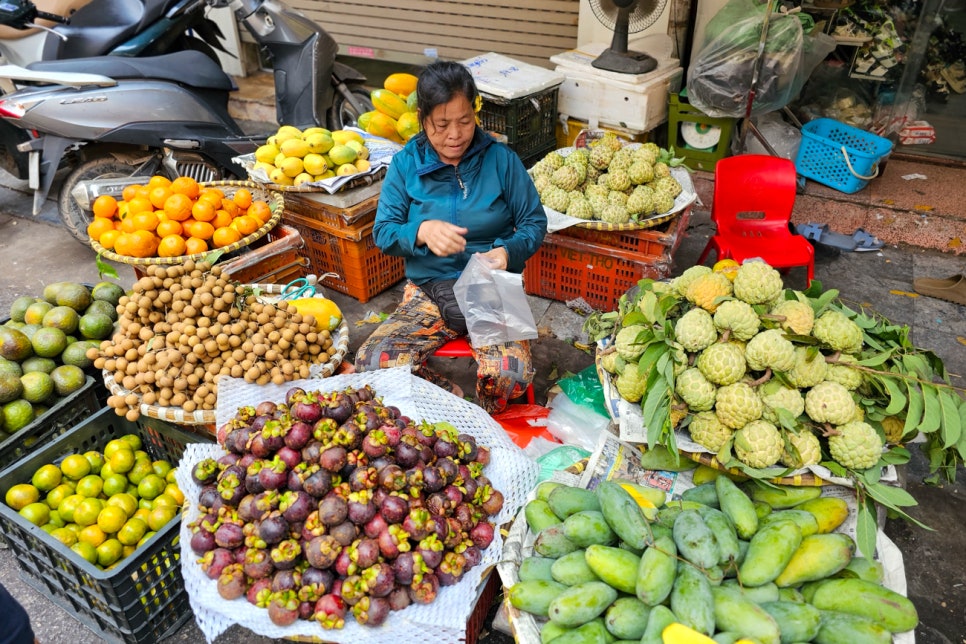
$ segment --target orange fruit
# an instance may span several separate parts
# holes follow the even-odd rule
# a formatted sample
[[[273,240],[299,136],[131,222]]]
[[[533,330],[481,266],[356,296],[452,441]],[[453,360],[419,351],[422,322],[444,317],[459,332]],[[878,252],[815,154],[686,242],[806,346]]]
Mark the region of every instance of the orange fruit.
[[[213,247],[220,248],[232,244],[240,240],[242,236],[238,230],[229,226],[215,229],[212,239]]]
[[[223,198],[221,204],[221,209],[226,210],[233,218],[241,214],[240,210],[237,204],[232,200],[227,198]]]
[[[120,507],[111,505],[106,505],[98,514],[96,522],[98,526],[107,534],[116,533],[126,523],[128,516],[124,509]]]
[[[129,217],[134,230],[141,231],[153,231],[158,227],[159,219],[154,211],[147,211],[137,213]]]
[[[173,193],[182,194],[192,199],[197,199],[200,192],[200,187],[197,181],[191,177],[181,176],[171,182],[170,188]]]
[[[90,238],[99,241],[103,234],[109,231],[114,231],[114,223],[112,219],[110,219],[99,217],[95,217],[91,223],[87,226],[87,233]]]
[[[81,454],[70,454],[61,461],[60,467],[65,477],[73,481],[77,481],[90,474],[91,470],[90,462]]]
[[[110,195],[101,195],[97,197],[92,205],[92,210],[96,218],[113,218],[113,217],[117,211],[118,204],[116,199]]]
[[[178,257],[186,254],[186,244],[184,238],[179,234],[169,234],[162,238],[158,246],[157,253],[158,257]]]
[[[117,538],[123,545],[128,546],[136,545],[148,530],[148,526],[147,521],[141,518],[132,517],[125,523],[117,533]]]
[[[89,544],[95,547],[95,548],[103,543],[107,538],[104,530],[95,523],[82,528],[77,535],[78,541]]]
[[[212,187],[206,187],[200,191],[199,198],[210,199],[214,201],[216,205],[220,205],[221,201],[225,196],[223,191],[218,188]]]
[[[156,234],[163,239],[165,237],[172,235],[181,235],[183,228],[181,222],[175,220],[167,219],[166,214],[164,219],[160,221],[156,229]]]
[[[192,205],[192,200],[185,195],[178,193],[170,195],[163,204],[163,208],[168,219],[183,222],[191,216]]]
[[[186,240],[186,253],[190,255],[195,254],[204,253],[208,251],[208,246],[205,240],[193,237],[191,237]]]
[[[242,188],[235,192],[232,198],[234,202],[240,209],[245,210],[251,205],[253,198],[252,194],[248,189]]]
[[[133,242],[134,256],[143,258],[155,256],[160,240],[152,232],[145,230],[136,230],[131,234],[134,238]]]
[[[192,237],[204,240],[212,239],[214,228],[210,223],[203,221],[189,220],[184,223],[185,231]]]
[[[96,548],[97,556],[97,562],[99,566],[106,568],[120,560],[123,554],[123,545],[115,538],[110,538]]]
[[[244,236],[253,233],[260,228],[262,224],[258,219],[253,216],[247,215],[243,215],[233,220],[233,226]]]
[[[248,209],[246,214],[256,218],[263,224],[267,222],[271,217],[272,213],[267,202],[261,200],[257,200],[252,202],[251,206]]]
[[[232,223],[233,219],[227,211],[218,209],[216,212],[215,217],[210,223],[216,228],[219,228],[228,226]]]
[[[125,201],[129,201],[136,197],[139,189],[144,187],[140,184],[132,184],[125,187],[122,192],[122,199]]]
[[[162,175],[153,175],[149,180],[147,186],[150,189],[161,186],[162,187],[167,187],[171,185],[171,180],[166,177]]]
[[[127,202],[127,210],[129,215],[133,215],[141,212],[154,211],[154,206],[150,199],[138,196]]]
[[[70,546],[71,550],[81,557],[89,563],[93,564],[97,563],[97,554],[96,547],[86,542],[79,541]]]
[[[120,230],[115,229],[105,232],[98,238],[101,245],[107,249],[114,249],[118,237],[122,234]]]
[[[200,199],[193,204],[191,211],[192,215],[197,221],[210,222],[216,217],[216,207],[208,200],[200,200]]]
[[[7,492],[5,498],[6,503],[15,510],[18,511],[32,503],[38,502],[40,497],[40,493],[38,489],[31,484],[21,483],[12,486]]]
[[[165,186],[159,186],[152,188],[149,194],[149,198],[154,207],[159,209],[163,208],[166,200],[169,197],[173,194],[169,187]]]

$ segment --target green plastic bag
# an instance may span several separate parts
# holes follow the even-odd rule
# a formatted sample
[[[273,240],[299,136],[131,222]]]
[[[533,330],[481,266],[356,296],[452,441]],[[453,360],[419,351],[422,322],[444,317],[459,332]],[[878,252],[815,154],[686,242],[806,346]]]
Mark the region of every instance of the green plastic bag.
[[[538,476],[538,482],[550,479],[555,471],[562,470],[567,468],[585,458],[590,456],[590,452],[579,447],[571,445],[562,445],[535,459],[540,468]]]
[[[606,405],[602,386],[594,364],[593,363],[578,373],[558,381],[558,384],[570,400],[576,404],[590,408],[594,411],[606,417],[610,416]]]

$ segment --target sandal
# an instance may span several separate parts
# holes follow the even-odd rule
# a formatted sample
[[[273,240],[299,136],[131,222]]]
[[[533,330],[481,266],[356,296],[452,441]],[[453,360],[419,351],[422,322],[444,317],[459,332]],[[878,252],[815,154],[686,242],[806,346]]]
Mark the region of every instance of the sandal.
[[[944,279],[930,278],[918,278],[913,281],[914,290],[918,293],[957,304],[966,307],[966,276],[959,274]]]
[[[884,243],[876,237],[859,228],[852,234],[852,239],[855,243],[854,251],[861,252],[877,251],[883,249]]]
[[[796,231],[805,238],[815,243],[847,251],[852,251],[856,250],[856,240],[851,236],[833,232],[829,228],[828,224],[807,223],[809,224],[801,224],[796,226]]]

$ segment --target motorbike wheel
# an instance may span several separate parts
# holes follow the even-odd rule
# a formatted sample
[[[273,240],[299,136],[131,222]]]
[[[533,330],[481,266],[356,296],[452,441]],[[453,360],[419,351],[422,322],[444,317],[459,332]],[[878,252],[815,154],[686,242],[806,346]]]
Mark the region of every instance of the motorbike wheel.
[[[143,167],[136,168],[121,162],[110,156],[90,159],[77,167],[65,178],[58,195],[59,217],[72,236],[86,246],[91,242],[86,230],[93,218],[93,214],[81,208],[71,194],[78,183],[90,180],[127,177],[137,170],[144,170]]]
[[[357,126],[358,118],[362,113],[355,109],[343,94],[336,93],[333,104],[328,113],[328,120],[331,130],[343,129],[352,126]],[[370,93],[361,87],[351,87],[350,90],[357,102],[358,102],[366,108],[362,111],[372,111],[374,107],[370,99]]]

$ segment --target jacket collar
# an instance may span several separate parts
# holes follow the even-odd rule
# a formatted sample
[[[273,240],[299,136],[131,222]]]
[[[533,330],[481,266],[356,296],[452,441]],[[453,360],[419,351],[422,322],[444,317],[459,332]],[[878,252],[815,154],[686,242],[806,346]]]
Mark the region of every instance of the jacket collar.
[[[433,172],[442,167],[448,165],[440,160],[437,153],[430,144],[424,132],[419,132],[410,144],[414,145],[414,155],[416,163],[416,173],[421,176]],[[494,139],[477,125],[473,140],[460,162],[461,164],[480,153],[493,143]]]

